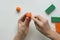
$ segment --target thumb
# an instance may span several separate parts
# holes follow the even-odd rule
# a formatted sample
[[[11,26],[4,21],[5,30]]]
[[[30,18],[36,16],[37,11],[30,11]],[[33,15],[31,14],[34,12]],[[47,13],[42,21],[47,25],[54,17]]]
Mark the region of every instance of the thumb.
[[[29,25],[30,21],[29,17],[26,17],[24,23],[25,25]]]

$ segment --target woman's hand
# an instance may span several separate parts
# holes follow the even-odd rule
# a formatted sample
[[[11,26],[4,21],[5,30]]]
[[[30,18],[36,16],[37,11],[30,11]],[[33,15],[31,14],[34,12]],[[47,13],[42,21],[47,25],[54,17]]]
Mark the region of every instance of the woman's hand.
[[[47,19],[44,18],[40,16],[36,16],[31,18],[33,19],[37,30],[43,34],[46,35],[49,33],[50,33],[51,29]]]
[[[50,26],[47,19],[44,18],[40,16],[38,16],[32,17],[34,16],[30,17],[33,19],[37,30],[46,36],[53,40],[60,40],[60,35],[57,33],[51,30]]]
[[[26,18],[26,15],[22,16],[18,21],[18,30],[17,34],[14,39],[15,40],[24,40],[24,39],[26,36],[29,30],[29,25],[31,18],[30,20],[27,16]]]

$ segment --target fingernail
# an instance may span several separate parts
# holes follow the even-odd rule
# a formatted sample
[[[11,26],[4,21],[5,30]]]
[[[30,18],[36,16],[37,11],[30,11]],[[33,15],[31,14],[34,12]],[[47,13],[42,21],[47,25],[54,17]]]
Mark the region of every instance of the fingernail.
[[[29,17],[26,17],[27,20],[29,20]]]

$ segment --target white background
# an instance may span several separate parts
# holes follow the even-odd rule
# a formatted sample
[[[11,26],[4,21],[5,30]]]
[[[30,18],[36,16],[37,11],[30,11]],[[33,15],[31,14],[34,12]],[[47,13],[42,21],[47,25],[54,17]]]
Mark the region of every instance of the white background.
[[[15,33],[16,35],[17,28],[17,24],[18,20],[25,12],[30,11],[31,11],[32,15],[40,15],[44,17],[49,20],[49,23],[52,29],[55,30],[55,28],[54,23],[51,23],[51,16],[60,16],[60,7],[59,3],[60,5],[60,0],[0,0],[0,40],[13,40]],[[31,21],[28,35],[27,34],[26,40],[48,40],[50,39],[46,37],[36,30],[35,26],[34,25],[33,21]],[[56,8],[50,15],[48,15],[45,13],[45,9],[49,7],[51,4],[54,4]],[[21,12],[19,13],[17,13],[15,9],[17,7],[15,6],[20,6],[21,8]]]

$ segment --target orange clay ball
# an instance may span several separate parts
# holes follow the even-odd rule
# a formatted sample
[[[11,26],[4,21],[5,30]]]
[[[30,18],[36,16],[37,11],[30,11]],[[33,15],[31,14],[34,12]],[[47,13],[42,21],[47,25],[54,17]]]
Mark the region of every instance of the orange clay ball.
[[[16,7],[16,11],[19,12],[21,11],[21,8],[20,7]]]
[[[26,13],[26,17],[31,18],[31,14],[32,13],[28,12]]]

